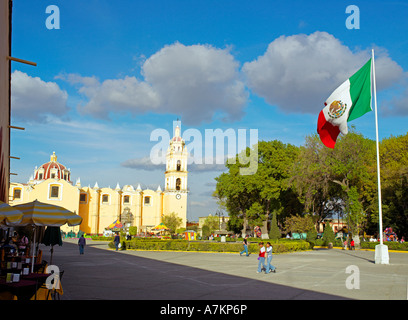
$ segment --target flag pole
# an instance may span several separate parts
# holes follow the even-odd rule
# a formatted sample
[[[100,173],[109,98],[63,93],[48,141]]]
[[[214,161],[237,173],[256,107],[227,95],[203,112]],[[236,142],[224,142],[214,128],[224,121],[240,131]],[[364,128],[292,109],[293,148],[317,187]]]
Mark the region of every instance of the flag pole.
[[[372,49],[372,66],[373,88],[374,101],[375,113],[376,135],[376,142],[377,164],[377,171],[378,191],[379,213],[379,225],[380,241],[380,245],[376,245],[375,256],[375,264],[389,264],[388,247],[383,244],[383,236],[382,213],[382,205],[381,192],[380,169],[379,145],[378,123],[377,104],[376,89],[375,66],[374,53],[374,49]]]
[[[375,113],[376,135],[376,142],[377,164],[377,171],[378,191],[379,213],[379,221],[380,241],[381,246],[383,243],[383,238],[382,217],[382,207],[381,190],[380,171],[379,150],[379,144],[378,123],[377,107],[376,88],[375,68],[374,53],[374,49],[372,49],[372,59],[373,81],[373,89],[374,99]]]

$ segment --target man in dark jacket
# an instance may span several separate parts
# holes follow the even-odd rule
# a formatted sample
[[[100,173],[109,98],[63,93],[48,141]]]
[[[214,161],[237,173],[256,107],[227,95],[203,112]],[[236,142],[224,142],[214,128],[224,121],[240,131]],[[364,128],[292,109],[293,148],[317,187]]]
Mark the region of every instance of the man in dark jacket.
[[[80,254],[84,254],[84,248],[86,244],[86,239],[85,239],[83,234],[82,234],[78,241],[79,249]]]
[[[117,233],[114,238],[114,242],[116,249],[117,252],[119,248],[120,238],[119,234]]]

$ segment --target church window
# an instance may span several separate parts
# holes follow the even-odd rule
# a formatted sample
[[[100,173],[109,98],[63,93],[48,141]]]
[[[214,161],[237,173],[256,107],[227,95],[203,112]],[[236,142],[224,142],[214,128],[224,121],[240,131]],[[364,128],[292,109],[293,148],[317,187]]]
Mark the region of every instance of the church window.
[[[146,205],[150,205],[150,199],[151,197],[150,196],[146,196],[144,199],[144,204]]]
[[[109,195],[104,194],[103,196],[102,194],[102,203],[109,203]]]
[[[21,199],[21,189],[17,188],[13,190],[13,197],[14,201],[16,199]]]
[[[43,174],[41,173],[40,172],[39,177],[38,179],[41,180],[43,179]]]
[[[86,203],[87,199],[87,194],[83,193],[81,193],[80,196],[80,202],[82,203]]]
[[[129,195],[125,195],[124,198],[123,203],[127,204],[130,203],[130,196]]]
[[[181,186],[181,180],[182,179],[178,178],[176,180],[176,190],[180,190]]]
[[[55,177],[55,173],[52,173],[51,176],[52,179],[56,178]]]
[[[50,198],[58,198],[59,194],[59,187],[57,186],[51,186],[50,193]]]
[[[177,162],[177,171],[180,171],[181,169],[181,162],[179,159]]]

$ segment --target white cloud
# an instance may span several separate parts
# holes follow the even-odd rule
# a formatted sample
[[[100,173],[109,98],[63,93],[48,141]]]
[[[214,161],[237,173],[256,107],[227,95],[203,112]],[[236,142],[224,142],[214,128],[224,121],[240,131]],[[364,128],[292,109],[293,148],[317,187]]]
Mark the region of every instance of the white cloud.
[[[183,122],[194,124],[211,121],[217,112],[222,113],[227,120],[239,120],[243,114],[242,110],[247,100],[247,95],[244,84],[240,79],[238,63],[228,50],[219,49],[206,45],[198,45],[186,46],[176,43],[170,46],[166,46],[147,60],[142,67],[143,74],[147,82],[151,83],[162,99],[162,107],[171,112],[182,116]]]
[[[129,168],[145,170],[148,171],[159,170],[163,171],[166,167],[162,164],[158,165],[153,163],[150,158],[151,157],[143,157],[141,158],[130,159],[121,163],[121,166]]]
[[[144,61],[142,68],[142,74],[145,80],[139,80],[134,77],[127,76],[122,79],[110,79],[100,82],[94,77],[83,77],[74,74],[58,76],[72,84],[80,85],[79,90],[88,100],[78,108],[80,112],[100,118],[107,118],[110,113],[128,113],[135,115],[148,112],[177,114],[187,124],[198,124],[204,122],[209,122],[216,117],[223,117],[223,120],[239,120],[243,115],[243,109],[247,101],[248,95],[243,82],[240,78],[239,65],[227,49],[219,49],[206,45],[198,45],[186,46],[178,43],[165,47]]]
[[[254,61],[245,63],[242,69],[246,76],[249,88],[256,94],[262,97],[271,105],[275,105],[285,113],[315,113],[323,108],[323,103],[333,90],[358,70],[371,56],[371,50],[359,50],[354,52],[333,36],[325,32],[316,32],[310,35],[301,34],[292,36],[282,36],[270,43],[265,53]],[[403,76],[403,70],[396,62],[389,58],[385,50],[379,49],[376,54],[376,69],[377,89],[382,90],[400,81]]]
[[[143,157],[141,158],[136,158],[127,160],[121,163],[121,166],[134,169],[138,169],[148,171],[161,170],[162,172],[165,168],[165,164],[155,164],[151,161],[150,157]],[[211,162],[206,164],[203,160],[201,164],[191,163],[193,164],[188,165],[188,172],[202,172],[223,171],[227,170],[225,164],[220,164]]]
[[[67,103],[68,95],[65,91],[61,90],[59,86],[54,82],[46,82],[37,77],[32,77],[22,72],[16,70],[12,73],[11,82],[11,87],[12,117],[23,121],[46,122],[49,115],[61,116],[65,115],[68,111]]]
[[[78,92],[82,94],[88,99],[85,104],[78,106],[78,111],[83,114],[88,114],[98,118],[107,118],[110,113],[143,113],[149,111],[154,111],[159,107],[160,99],[148,83],[138,80],[134,77],[127,76],[122,79],[109,79],[105,80],[101,83],[96,77],[83,77],[77,74],[69,74],[67,75],[60,75],[56,77],[65,80],[71,84],[79,86]]]

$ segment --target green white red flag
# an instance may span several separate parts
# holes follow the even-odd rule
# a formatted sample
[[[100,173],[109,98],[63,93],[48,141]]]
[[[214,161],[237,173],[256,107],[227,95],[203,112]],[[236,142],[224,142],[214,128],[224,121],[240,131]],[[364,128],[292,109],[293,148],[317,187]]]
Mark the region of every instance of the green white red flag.
[[[371,100],[371,82],[372,60],[371,58],[365,65],[336,89],[325,102],[325,106],[319,115],[318,122],[317,131],[323,144],[330,148],[334,148],[338,136],[340,132],[344,135],[348,133],[348,128],[347,123],[362,116],[367,112],[372,111]]]

